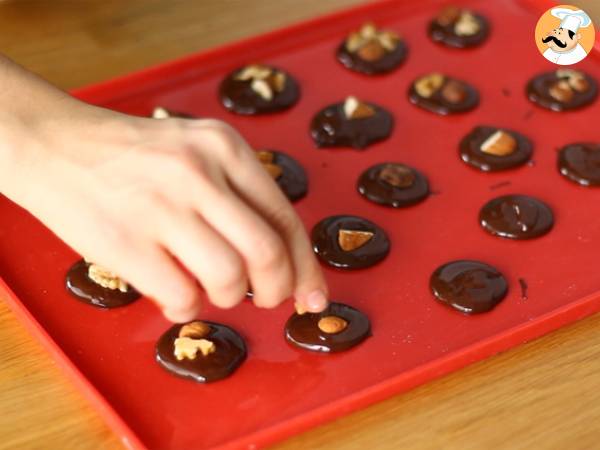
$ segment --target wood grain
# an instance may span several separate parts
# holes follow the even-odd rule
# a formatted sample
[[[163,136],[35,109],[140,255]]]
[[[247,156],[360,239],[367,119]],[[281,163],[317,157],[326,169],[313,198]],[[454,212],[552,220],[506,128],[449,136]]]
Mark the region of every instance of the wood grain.
[[[279,450],[304,449],[398,449],[598,449],[600,427],[600,314],[570,327],[344,418],[293,438],[275,447]],[[105,79],[206,48],[285,25],[295,21],[359,2],[355,0],[46,0],[0,0],[0,49],[20,63],[66,89]],[[4,303],[0,304],[0,449],[122,449],[120,442],[62,375],[39,345],[29,336]],[[592,0],[572,1],[600,17],[600,6]]]

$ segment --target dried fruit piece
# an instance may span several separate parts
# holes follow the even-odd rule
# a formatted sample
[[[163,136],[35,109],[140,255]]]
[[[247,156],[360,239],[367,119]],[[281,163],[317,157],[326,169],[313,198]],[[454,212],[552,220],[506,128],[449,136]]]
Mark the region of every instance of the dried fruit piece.
[[[439,25],[444,26],[448,26],[456,22],[459,18],[461,14],[461,9],[455,6],[448,6],[440,11],[438,15],[435,20]]]
[[[352,251],[357,249],[363,246],[368,242],[374,237],[374,232],[353,230],[340,229],[338,232],[338,243],[341,249],[345,251]]]
[[[341,332],[348,327],[348,322],[340,317],[336,316],[325,316],[320,319],[318,323],[318,328],[325,333],[330,334],[336,334]]]
[[[371,40],[361,46],[357,53],[360,58],[366,61],[372,62],[381,59],[385,55],[386,51],[385,49],[379,41],[380,40]]]
[[[166,119],[171,117],[171,115],[168,110],[162,107],[155,107],[153,111],[152,116],[154,119]]]
[[[179,337],[187,337],[196,339],[200,339],[206,337],[210,333],[211,329],[209,325],[201,321],[194,321],[189,323],[182,326],[179,332]]]
[[[563,79],[552,85],[549,90],[549,95],[556,100],[563,103],[571,101],[574,95],[574,93],[568,81]]]
[[[476,34],[480,31],[480,25],[476,18],[472,13],[466,11],[461,14],[459,18],[454,25],[454,33],[458,36],[472,36]]]
[[[444,99],[450,103],[456,104],[461,102],[465,99],[466,95],[466,91],[465,87],[463,83],[456,80],[448,80],[444,85],[441,91],[441,94]]]
[[[517,149],[517,142],[512,135],[501,130],[498,130],[486,139],[481,146],[481,151],[485,153],[497,156],[504,156],[512,154]]]
[[[180,337],[174,340],[174,355],[179,360],[188,359],[192,360],[196,358],[199,351],[203,356],[207,356],[216,351],[216,347],[213,341],[202,339],[193,339],[189,337]]]
[[[115,290],[117,289],[122,292],[128,292],[128,284],[114,273],[96,264],[92,263],[88,267],[88,277],[93,281],[103,287],[108,289]]]
[[[395,187],[402,188],[406,188],[412,186],[415,180],[415,175],[408,167],[390,164],[384,167],[379,174],[379,179]]]
[[[414,84],[414,89],[418,95],[424,98],[429,98],[436,92],[441,88],[444,83],[445,79],[444,75],[437,73],[431,73],[416,80]]]
[[[350,96],[345,99],[343,110],[344,108],[344,114],[347,119],[358,119],[370,117],[374,116],[376,112],[374,108],[367,104],[362,102],[353,96]]]

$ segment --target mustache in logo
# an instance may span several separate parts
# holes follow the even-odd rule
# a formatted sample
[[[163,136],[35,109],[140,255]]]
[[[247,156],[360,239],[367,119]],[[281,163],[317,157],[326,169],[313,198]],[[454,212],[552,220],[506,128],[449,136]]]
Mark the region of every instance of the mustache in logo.
[[[542,39],[543,44],[544,43],[547,43],[551,41],[553,41],[557,46],[561,48],[565,48],[567,45],[567,44],[562,42],[557,38],[554,36],[548,36]]]

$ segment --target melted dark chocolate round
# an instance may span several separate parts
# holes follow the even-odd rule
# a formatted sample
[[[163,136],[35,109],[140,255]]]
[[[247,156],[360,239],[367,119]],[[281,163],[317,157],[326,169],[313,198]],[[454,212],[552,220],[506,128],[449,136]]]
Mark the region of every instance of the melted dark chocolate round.
[[[225,378],[232,374],[245,360],[247,353],[245,342],[241,336],[228,326],[208,321],[202,321],[211,327],[211,332],[203,338],[213,342],[216,348],[215,352],[205,356],[200,351],[194,359],[188,359],[178,360],[174,355],[175,341],[179,336],[180,330],[184,324],[176,324],[163,334],[156,345],[156,361],[167,370],[179,376],[192,379],[198,382],[207,383]]]
[[[454,48],[468,48],[478,46],[488,38],[490,28],[488,20],[483,16],[475,13],[471,13],[480,29],[475,33],[470,35],[457,35],[454,29],[456,21],[452,21],[448,23],[441,24],[438,20],[434,19],[430,22],[428,29],[429,35],[433,41]]]
[[[462,160],[466,163],[484,172],[499,171],[514,168],[526,164],[531,158],[533,151],[533,145],[531,141],[523,135],[517,132],[510,130],[487,126],[477,126],[470,133],[463,138],[460,144],[460,155]],[[484,152],[481,148],[483,143],[498,131],[502,131],[513,137],[516,142],[516,147],[512,153],[500,156]]]
[[[345,351],[359,344],[372,334],[369,319],[361,312],[347,305],[339,303],[330,303],[327,309],[320,313],[305,313],[301,315],[294,313],[288,320],[285,327],[285,336],[288,342],[303,349],[318,352],[325,352],[329,353]],[[347,322],[346,328],[339,332],[334,334],[324,332],[319,328],[318,324],[321,319],[328,316],[340,317]]]
[[[266,100],[251,88],[252,80],[239,80],[235,77],[245,68],[243,67],[235,70],[222,81],[219,91],[222,104],[229,110],[241,115],[253,115],[278,112],[290,108],[298,101],[300,94],[300,88],[296,80],[289,74],[275,67],[271,67],[272,70],[279,72],[284,73],[286,77],[285,85],[281,92],[274,91],[272,99]]]
[[[351,52],[346,49],[346,41],[342,42],[338,48],[337,53],[337,59],[346,67],[351,70],[368,75],[374,75],[387,73],[399,67],[404,61],[408,53],[408,48],[404,41],[400,40],[394,50],[385,52],[381,58],[373,61],[369,61],[361,58],[357,52]]]
[[[536,238],[549,232],[553,226],[554,222],[552,210],[544,203],[532,197],[521,195],[505,195],[489,201],[480,211],[479,220],[482,227],[491,234],[505,238],[520,240]]]
[[[320,111],[312,120],[310,128],[312,137],[318,147],[352,147],[358,149],[363,149],[371,144],[385,139],[390,135],[393,128],[393,117],[388,111],[371,103],[367,103],[376,111],[374,116],[355,119],[347,119],[344,112],[344,101],[327,107]]]
[[[561,174],[568,179],[583,186],[587,186],[596,187],[600,186],[600,143],[575,143],[566,146],[561,149],[558,156],[558,167]]]
[[[572,97],[568,100],[560,101],[550,95],[551,88],[562,78],[557,75],[557,71],[553,71],[537,75],[527,84],[526,93],[529,99],[534,103],[544,108],[559,112],[581,108],[593,102],[596,98],[598,94],[598,87],[597,83],[591,76],[579,71],[589,86],[585,92],[572,91]]]
[[[273,163],[280,167],[282,171],[281,175],[275,180],[289,200],[293,202],[302,198],[306,195],[308,188],[308,181],[306,173],[302,166],[292,157],[280,151],[267,149],[266,151],[273,153]]]
[[[343,269],[357,269],[369,267],[377,263],[386,257],[390,248],[390,242],[385,232],[377,225],[361,217],[344,215],[327,217],[314,226],[311,235],[314,250],[319,258],[324,262],[332,266]],[[373,233],[372,239],[354,250],[348,251],[341,249],[338,239],[338,233],[342,230],[362,231]]]
[[[451,82],[459,84],[464,90],[464,98],[456,102],[451,102],[442,95],[443,87],[435,92],[429,97],[424,97],[418,94],[415,88],[415,82],[411,83],[408,93],[408,97],[411,103],[422,108],[440,115],[447,115],[467,112],[475,108],[479,103],[479,93],[474,87],[463,81],[445,76],[445,83]]]
[[[66,287],[69,293],[78,299],[91,305],[103,308],[114,308],[127,305],[142,297],[140,293],[130,286],[126,292],[123,292],[118,289],[113,289],[105,288],[93,281],[88,275],[89,263],[82,259],[74,264],[67,273],[66,278]]]
[[[398,163],[381,163],[371,167],[362,173],[358,181],[358,192],[368,199],[376,203],[397,208],[409,206],[413,205],[422,201],[429,195],[429,186],[426,177],[419,171],[411,167]]]
[[[478,261],[458,260],[443,265],[434,271],[430,278],[430,287],[437,300],[467,314],[483,313],[491,310],[506,296],[508,289],[507,282],[501,273],[491,266]]]

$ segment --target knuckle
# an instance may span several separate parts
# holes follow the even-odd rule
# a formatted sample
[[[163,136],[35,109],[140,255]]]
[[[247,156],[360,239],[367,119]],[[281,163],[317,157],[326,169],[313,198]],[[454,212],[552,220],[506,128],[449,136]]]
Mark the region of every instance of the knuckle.
[[[279,208],[273,210],[270,214],[270,218],[277,228],[286,232],[286,234],[294,234],[301,230],[301,223],[298,217],[295,213],[291,208]]]
[[[256,242],[256,256],[255,263],[258,268],[265,270],[272,270],[278,267],[281,267],[285,261],[286,251],[281,241],[275,238],[266,237],[261,239]]]

